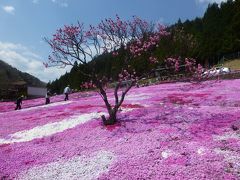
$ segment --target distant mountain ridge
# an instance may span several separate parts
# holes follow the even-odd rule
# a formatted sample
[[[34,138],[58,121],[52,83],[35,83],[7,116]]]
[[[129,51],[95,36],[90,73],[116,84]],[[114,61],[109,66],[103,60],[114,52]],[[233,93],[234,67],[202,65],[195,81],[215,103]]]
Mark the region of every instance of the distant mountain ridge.
[[[4,88],[4,86],[7,86],[16,83],[23,83],[29,86],[40,87],[46,87],[46,83],[45,83],[41,81],[37,78],[25,72],[22,72],[15,68],[5,62],[1,60],[0,61],[0,88]]]

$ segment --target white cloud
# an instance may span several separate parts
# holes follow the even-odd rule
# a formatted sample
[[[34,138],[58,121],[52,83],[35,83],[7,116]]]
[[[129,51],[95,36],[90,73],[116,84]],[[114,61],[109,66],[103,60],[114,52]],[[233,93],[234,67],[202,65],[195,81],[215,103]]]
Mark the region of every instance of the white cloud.
[[[34,4],[38,4],[39,2],[39,0],[34,0],[32,1]]]
[[[3,6],[2,8],[5,12],[10,14],[14,14],[15,8],[12,6]]]
[[[195,0],[199,3],[207,3],[205,4],[211,3],[215,3],[213,2],[220,4],[221,2],[225,2],[228,0]]]
[[[59,4],[61,5],[59,6],[64,7],[68,7],[68,3],[64,2]]]
[[[50,0],[54,3],[55,3],[61,7],[67,8],[68,6],[68,0]]]
[[[41,80],[47,82],[50,80],[54,80],[62,75],[66,73],[66,71],[70,71],[71,67],[69,66],[64,69],[56,68],[45,68],[43,65],[42,57],[41,57],[37,54],[33,52],[28,48],[20,44],[9,43],[7,42],[1,42],[0,40],[0,59],[2,60],[21,71],[26,72],[37,77]]]
[[[64,8],[68,7],[68,0],[50,0],[51,2],[56,4],[57,5],[61,7],[66,7]],[[33,0],[32,2],[36,4],[39,3],[40,0]]]

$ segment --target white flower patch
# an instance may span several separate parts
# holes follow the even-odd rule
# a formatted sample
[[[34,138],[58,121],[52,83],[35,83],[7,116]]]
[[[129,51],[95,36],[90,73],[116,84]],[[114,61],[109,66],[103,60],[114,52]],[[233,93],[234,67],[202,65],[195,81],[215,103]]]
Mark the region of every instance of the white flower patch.
[[[173,154],[170,150],[166,150],[161,152],[161,156],[165,159],[169,157]]]
[[[38,106],[27,108],[22,109],[19,111],[17,112],[24,111],[34,110],[38,109],[52,107],[62,105],[69,104],[73,102],[71,101],[61,101],[63,102],[58,102],[52,103],[45,105]]]
[[[197,149],[197,154],[202,155],[205,153],[205,148],[201,147]]]
[[[213,139],[216,140],[220,140],[235,139],[240,139],[240,134],[238,133],[236,132],[238,131],[233,131],[235,132],[228,132],[222,135],[217,135],[213,136]]]
[[[124,99],[132,101],[140,100],[149,99],[150,97],[152,97],[147,94],[128,94],[130,95],[126,95],[128,96]]]
[[[103,173],[109,172],[108,171],[110,166],[114,160],[115,156],[112,152],[108,151],[101,151],[92,155],[92,157],[80,156],[74,157],[68,160],[62,160],[45,165],[34,167],[30,169],[25,172],[23,172],[19,175],[18,179],[25,180],[53,180],[57,179],[62,180],[70,180],[75,179],[73,180],[83,179],[85,180],[96,179]]]
[[[56,133],[62,132],[68,129],[73,128],[80,124],[82,124],[86,122],[95,118],[99,118],[100,116],[104,114],[105,113],[92,113],[88,114],[83,114],[78,116],[74,116],[72,117],[59,122],[55,122],[46,124],[42,126],[38,126],[33,128],[29,130],[20,131],[13,134],[9,135],[10,138],[6,139],[0,139],[0,144],[4,144],[20,142],[25,142],[30,141],[34,139],[41,138],[52,135]]]
[[[121,111],[119,112],[124,113],[129,112],[135,109],[133,108],[121,108]]]

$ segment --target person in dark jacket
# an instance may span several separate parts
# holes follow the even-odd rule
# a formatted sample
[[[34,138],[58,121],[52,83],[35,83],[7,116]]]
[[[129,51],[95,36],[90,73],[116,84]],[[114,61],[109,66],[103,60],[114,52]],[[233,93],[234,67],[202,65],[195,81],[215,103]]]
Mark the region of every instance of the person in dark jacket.
[[[16,101],[16,106],[15,110],[20,110],[21,109],[22,101],[24,96],[23,95],[19,97],[18,97]]]
[[[49,104],[50,102],[50,94],[49,90],[46,94],[45,98],[46,100],[45,104]]]

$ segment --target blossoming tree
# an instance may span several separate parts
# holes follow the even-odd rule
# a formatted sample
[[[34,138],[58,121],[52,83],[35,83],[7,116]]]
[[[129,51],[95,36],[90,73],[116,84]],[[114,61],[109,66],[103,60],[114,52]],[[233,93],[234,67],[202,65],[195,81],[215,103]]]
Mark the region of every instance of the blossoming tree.
[[[105,125],[113,124],[118,121],[116,116],[119,108],[123,102],[126,95],[134,85],[138,79],[134,70],[130,65],[130,62],[134,59],[142,55],[148,58],[149,63],[154,63],[158,60],[152,55],[152,51],[157,47],[161,38],[168,35],[168,33],[163,26],[156,24],[150,23],[134,16],[132,20],[126,21],[121,20],[117,15],[115,19],[110,18],[102,21],[96,26],[91,26],[85,30],[83,24],[78,23],[77,25],[67,25],[62,28],[57,30],[56,34],[53,35],[52,39],[45,38],[45,40],[50,46],[52,50],[52,54],[49,56],[49,60],[45,64],[46,67],[53,66],[57,66],[64,67],[68,65],[73,66],[75,61],[84,66],[85,70],[80,73],[85,76],[91,81],[91,85],[96,87],[106,106],[109,116],[106,118],[103,114],[102,119]],[[106,90],[107,85],[109,81],[105,76],[101,76],[97,74],[92,60],[98,56],[99,56],[105,53],[109,53],[115,58],[123,58],[124,63],[119,71],[118,76],[116,79],[114,91],[114,104],[110,103]]]
[[[184,67],[184,72],[185,72],[187,76],[192,78],[192,80],[199,81],[201,81],[203,77],[202,75],[203,71],[203,67],[198,63],[197,65],[197,61],[195,59],[191,58],[186,58],[182,59],[181,57],[176,58],[174,57],[170,57],[166,59],[165,58],[165,62],[166,68],[175,72],[179,72],[180,71],[180,67]]]

